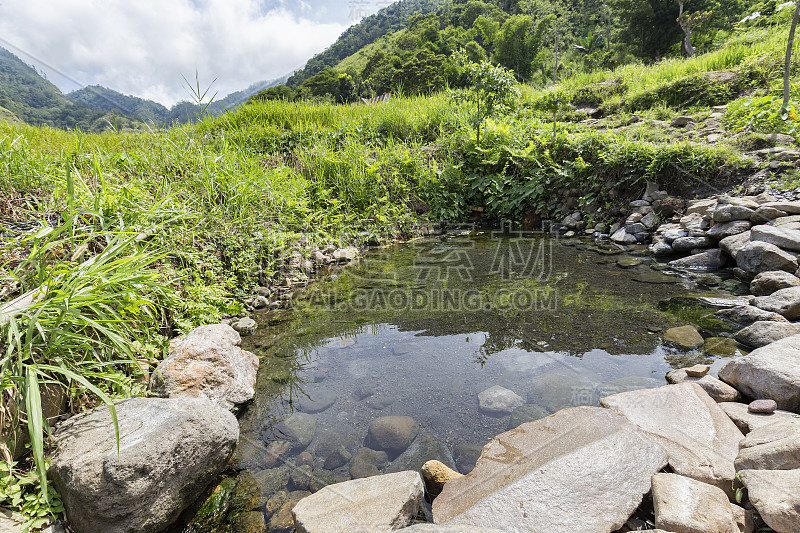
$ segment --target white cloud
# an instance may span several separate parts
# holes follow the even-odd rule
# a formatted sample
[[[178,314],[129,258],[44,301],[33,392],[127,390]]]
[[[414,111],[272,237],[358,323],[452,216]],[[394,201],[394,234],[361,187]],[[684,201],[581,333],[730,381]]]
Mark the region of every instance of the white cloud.
[[[304,64],[307,59],[331,44],[346,27],[344,22],[319,22],[291,12],[284,5],[276,5],[266,10],[258,0],[78,0],[8,0],[0,5],[0,46],[6,46],[26,61],[46,70],[50,79],[65,91],[77,88],[68,77],[82,85],[99,84],[130,94],[152,99],[167,105],[190,96],[180,75],[193,81],[196,68],[202,86],[218,78],[212,91],[219,91],[220,97],[261,80],[277,78]],[[64,79],[46,66],[68,75]]]

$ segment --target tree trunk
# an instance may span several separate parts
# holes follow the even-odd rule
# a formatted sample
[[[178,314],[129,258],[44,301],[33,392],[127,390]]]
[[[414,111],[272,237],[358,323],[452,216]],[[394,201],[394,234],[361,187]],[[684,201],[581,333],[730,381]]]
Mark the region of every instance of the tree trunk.
[[[787,107],[789,102],[790,92],[790,83],[791,61],[794,39],[796,29],[800,15],[800,0],[799,0],[796,5],[788,40],[785,62],[784,77],[783,108]]]
[[[684,11],[684,0],[679,0],[679,14],[678,21],[681,28],[685,34],[684,42],[683,43],[683,47],[688,57],[692,57],[695,53],[695,49],[691,43],[692,28],[687,24],[685,20],[683,15]]]

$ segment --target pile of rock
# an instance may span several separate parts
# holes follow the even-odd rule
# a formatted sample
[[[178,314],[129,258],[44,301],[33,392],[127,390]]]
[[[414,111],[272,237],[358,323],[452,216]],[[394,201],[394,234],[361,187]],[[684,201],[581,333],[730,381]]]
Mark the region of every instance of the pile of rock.
[[[611,241],[622,244],[646,243],[650,241],[652,231],[657,227],[662,217],[673,214],[676,209],[682,208],[683,203],[681,199],[670,197],[666,191],[656,190],[649,186],[642,199],[630,202],[630,207],[633,211],[627,216],[624,224],[617,223],[610,226]],[[592,235],[596,238],[602,238],[602,234]]]
[[[717,270],[728,263],[735,264],[737,276],[748,281],[762,271],[781,270],[793,273],[797,271],[798,262],[794,252],[800,251],[800,209],[800,202],[782,202],[767,194],[749,197],[736,197],[722,196],[688,202],[685,214],[677,220],[662,224],[656,229],[650,251],[657,256],[686,255],[690,256],[671,261],[670,265],[677,268]]]
[[[112,413],[107,405],[74,417],[57,427],[54,437],[55,449],[48,474],[62,498],[71,527],[76,533],[113,532],[160,532],[172,523],[224,469],[235,448],[239,434],[239,424],[231,410],[238,404],[251,399],[259,363],[257,357],[239,347],[240,335],[228,325],[218,324],[195,329],[158,367],[151,378],[152,391],[163,398],[135,398],[115,402],[114,407],[119,430],[118,440]]]
[[[361,254],[356,247],[340,247],[330,244],[324,247],[313,250],[308,258],[304,258],[300,250],[294,250],[291,254],[286,269],[286,275],[280,278],[276,284],[268,287],[256,287],[251,296],[245,303],[250,310],[276,309],[289,307],[295,291],[307,286],[310,282],[312,276],[320,269],[331,265],[346,264],[355,260]]]

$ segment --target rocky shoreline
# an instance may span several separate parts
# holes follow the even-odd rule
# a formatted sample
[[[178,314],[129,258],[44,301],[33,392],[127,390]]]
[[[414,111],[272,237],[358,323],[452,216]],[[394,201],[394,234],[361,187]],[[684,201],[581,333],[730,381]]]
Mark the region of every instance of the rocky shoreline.
[[[779,533],[800,531],[800,323],[800,270],[800,202],[780,201],[766,194],[749,197],[720,196],[679,205],[663,192],[651,188],[628,220],[607,237],[621,245],[650,242],[649,250],[675,270],[706,273],[732,265],[737,278],[750,283],[750,295],[721,304],[715,316],[739,327],[735,339],[754,351],[729,361],[714,378],[703,365],[670,371],[666,386],[619,393],[600,399],[601,407],[573,407],[519,426],[496,437],[483,448],[472,472],[465,477],[455,472],[453,459],[406,465],[410,469],[382,475],[387,456],[399,456],[425,438],[409,417],[379,417],[355,456],[343,449],[343,464],[351,464],[352,480],[318,479],[302,454],[285,466],[290,476],[305,476],[304,488],[263,502],[257,485],[247,503],[239,503],[236,531],[290,530],[305,531],[386,531],[404,528],[413,531],[627,531],[657,527],[664,531],[752,531],[761,521]],[[229,464],[239,437],[236,408],[252,398],[259,358],[240,348],[241,335],[251,334],[257,324],[249,317],[235,317],[222,324],[200,327],[176,344],[149,380],[154,398],[136,398],[115,403],[120,429],[119,454],[111,415],[106,406],[72,418],[57,427],[50,475],[62,496],[73,531],[164,531]],[[287,307],[295,292],[310,283],[308,274],[330,264],[347,264],[359,255],[358,249],[329,247],[313,252],[311,260],[293,259],[288,275],[277,287],[261,288],[248,303],[253,310]],[[525,401],[503,387],[491,387],[476,398],[484,412],[511,412]],[[691,350],[708,342],[692,325],[664,332],[664,339]],[[414,524],[425,499],[432,502],[432,524]],[[668,222],[652,224],[664,215],[664,204],[675,208]],[[290,425],[302,434],[304,412]],[[278,463],[286,453],[267,449]]]

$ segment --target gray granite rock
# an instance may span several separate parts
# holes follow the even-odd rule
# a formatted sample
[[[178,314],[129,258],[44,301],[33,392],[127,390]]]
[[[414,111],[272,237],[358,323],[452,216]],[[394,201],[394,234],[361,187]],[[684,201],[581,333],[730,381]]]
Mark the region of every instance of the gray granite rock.
[[[711,397],[696,383],[684,383],[657,388],[635,391],[615,395],[600,399],[602,405],[626,417],[662,446],[669,455],[669,461],[675,473],[717,486],[730,493],[734,474],[733,462],[738,451],[738,443],[743,437],[742,433]]]
[[[240,335],[232,327],[225,324],[215,324],[196,328],[161,362],[153,373],[150,382],[151,391],[155,396],[170,397],[203,397],[218,403],[226,409],[230,409],[253,398],[256,376],[259,366],[259,359],[252,353],[244,350],[240,347],[241,341]]]
[[[800,286],[781,289],[767,296],[756,297],[751,300],[751,304],[761,309],[779,314],[790,320],[795,320],[800,319]]]
[[[800,418],[788,418],[755,428],[742,440],[735,464],[737,471],[744,470],[785,470],[800,469]]]
[[[800,491],[796,488],[800,487],[800,469],[792,470],[744,470],[739,472],[739,476],[748,490],[749,499],[765,523],[777,533],[797,533],[800,522]]]
[[[758,321],[738,331],[735,336],[737,341],[747,346],[754,348],[759,348],[786,337],[794,335],[800,334],[800,324],[787,322],[767,321]]]
[[[60,426],[55,434],[55,451],[48,474],[62,498],[72,529],[78,533],[158,533],[177,519],[179,515],[224,468],[234,449],[239,435],[238,423],[234,415],[216,403],[203,398],[135,398],[115,403],[119,429],[119,449],[110,412],[107,406],[71,418]]]
[[[666,453],[623,418],[607,410],[594,407],[578,407],[560,411],[552,416],[522,425],[511,431],[497,436],[486,446],[471,475],[448,482],[433,504],[434,522],[499,528],[504,531],[570,533],[577,531],[609,533],[622,526],[650,488],[650,477],[665,465],[667,458]]]
[[[293,508],[294,524],[298,533],[341,533],[391,531],[403,528],[412,523],[423,501],[424,484],[419,472],[405,471],[349,481],[327,486],[314,494],[299,501]]]
[[[782,270],[794,273],[798,267],[798,259],[791,254],[772,244],[760,241],[750,241],[738,250],[736,254],[736,260],[738,267],[748,272],[758,273],[775,270]]]
[[[776,401],[780,409],[796,412],[800,412],[800,335],[794,335],[757,349],[745,356],[728,361],[718,372],[720,379],[733,386],[749,398],[770,398]]]
[[[741,326],[748,326],[756,322],[762,321],[781,322],[785,323],[789,321],[780,314],[768,311],[749,305],[744,305],[720,310],[714,313],[714,316],[734,323]]]
[[[786,288],[800,286],[800,278],[796,277],[793,273],[782,271],[770,271],[760,273],[754,278],[750,285],[750,292],[756,296],[763,296],[770,295],[779,290]]]
[[[689,533],[696,532],[715,532],[736,533],[738,529],[728,497],[722,489],[690,478],[671,473],[659,473],[652,476],[652,492],[656,527],[668,531]]]

